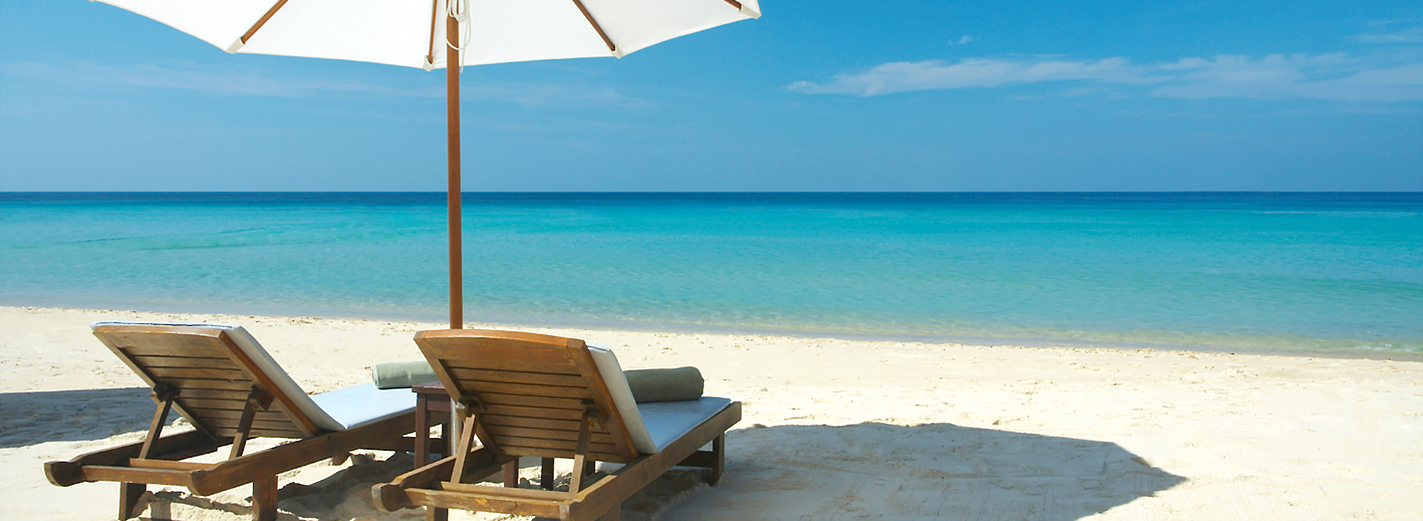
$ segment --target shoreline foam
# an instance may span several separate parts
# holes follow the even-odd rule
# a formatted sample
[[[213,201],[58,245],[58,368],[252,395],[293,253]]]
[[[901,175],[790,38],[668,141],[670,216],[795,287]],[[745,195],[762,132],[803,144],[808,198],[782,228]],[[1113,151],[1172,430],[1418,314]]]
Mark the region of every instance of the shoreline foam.
[[[656,333],[729,336],[747,335],[791,338],[805,340],[827,340],[997,346],[1005,347],[1179,351],[1197,353],[1247,354],[1298,357],[1417,361],[1423,361],[1423,347],[1382,348],[1372,347],[1344,347],[1349,343],[1366,341],[1347,339],[1290,338],[1277,336],[1188,333],[1165,331],[1060,331],[1036,330],[1046,333],[1038,336],[1018,335],[950,334],[931,334],[900,332],[858,332],[854,330],[825,331],[737,324],[675,323],[652,321],[583,320],[560,316],[543,316],[543,322],[526,315],[523,321],[512,320],[485,321],[486,326],[498,329],[531,329]],[[298,317],[379,322],[418,323],[437,327],[441,320],[420,314],[384,313],[323,313],[316,315],[284,311],[297,311],[290,308],[262,308],[241,312],[194,313],[169,310],[164,306],[146,308],[108,309],[83,306],[36,306],[14,305],[0,299],[0,309],[66,309],[97,313],[123,312],[183,315]],[[1196,343],[1187,343],[1178,339],[1196,339]]]

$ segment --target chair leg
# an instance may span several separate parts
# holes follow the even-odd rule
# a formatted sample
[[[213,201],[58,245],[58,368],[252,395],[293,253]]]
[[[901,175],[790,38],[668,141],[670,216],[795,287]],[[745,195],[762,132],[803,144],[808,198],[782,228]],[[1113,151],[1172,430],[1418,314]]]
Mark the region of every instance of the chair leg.
[[[448,509],[431,507],[425,507],[425,521],[448,521]]]
[[[714,486],[719,480],[723,472],[725,463],[725,433],[722,433],[713,440],[713,466],[708,474],[708,484]]]
[[[254,521],[277,521],[277,504],[278,500],[276,476],[269,477],[252,482],[253,494],[252,517]]]
[[[126,483],[120,483],[119,512],[118,519],[121,521],[136,517],[138,517],[141,513],[138,508],[139,499],[146,490],[146,485],[141,483]]]

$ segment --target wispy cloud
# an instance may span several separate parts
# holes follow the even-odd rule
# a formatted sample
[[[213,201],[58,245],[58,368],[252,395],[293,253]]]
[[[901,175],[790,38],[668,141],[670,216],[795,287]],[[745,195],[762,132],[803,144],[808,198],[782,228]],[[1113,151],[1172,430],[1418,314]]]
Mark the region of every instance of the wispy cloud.
[[[950,45],[963,45],[972,43],[977,41],[976,37],[969,35],[963,35],[956,41],[952,40],[947,43]]]
[[[1385,44],[1414,44],[1423,43],[1423,24],[1419,24],[1419,19],[1408,19],[1376,23],[1382,30],[1355,35],[1354,39],[1364,43]]]
[[[803,93],[873,96],[899,92],[1001,87],[1058,82],[1072,85],[1068,92],[1081,93],[1084,87],[1111,87],[1118,95],[1128,93],[1173,98],[1204,99],[1212,98],[1309,99],[1385,102],[1423,99],[1423,63],[1389,63],[1337,53],[1317,55],[1219,56],[1208,58],[1185,58],[1168,63],[1136,64],[1122,57],[1093,60],[1071,60],[1049,57],[998,59],[967,59],[955,62],[931,61],[886,63],[866,70],[837,75],[824,82],[800,81],[788,87]]]
[[[443,79],[418,86],[383,84],[316,77],[281,76],[264,72],[188,64],[178,67],[151,64],[111,65],[82,61],[73,61],[59,64],[34,62],[0,63],[0,75],[50,83],[121,86],[200,92],[214,95],[301,98],[347,94],[400,98],[443,98],[445,89]],[[521,82],[512,83],[470,82],[461,88],[465,99],[509,103],[532,107],[559,106],[639,107],[649,105],[648,101],[622,95],[612,87],[581,82],[553,83]]]

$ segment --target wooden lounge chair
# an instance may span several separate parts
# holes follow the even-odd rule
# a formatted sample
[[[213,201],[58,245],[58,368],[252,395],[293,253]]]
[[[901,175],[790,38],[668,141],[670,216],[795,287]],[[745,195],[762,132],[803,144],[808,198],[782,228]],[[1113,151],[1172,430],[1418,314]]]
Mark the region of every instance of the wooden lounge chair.
[[[408,389],[378,390],[370,384],[308,397],[242,327],[212,324],[165,324],[102,322],[92,326],[95,335],[150,386],[157,408],[144,441],[86,454],[69,461],[52,461],[44,465],[48,479],[58,487],[97,481],[121,482],[119,520],[139,515],[138,502],[148,483],[185,487],[195,495],[209,495],[249,483],[253,485],[253,518],[262,521],[276,519],[277,474],[329,458],[340,461],[353,449],[409,450],[413,445],[402,436],[414,431],[414,399]],[[244,455],[247,440],[257,437],[294,438],[298,441]],[[195,429],[167,436],[161,435],[171,410],[175,410]],[[182,460],[214,452],[230,444],[228,459],[213,464]]]
[[[564,520],[618,519],[620,503],[676,465],[709,468],[708,481],[714,484],[723,469],[725,431],[740,420],[741,404],[722,398],[635,404],[616,357],[609,350],[577,340],[537,334],[483,330],[441,330],[418,332],[415,340],[456,404],[463,426],[455,455],[414,470],[372,490],[377,507],[385,513],[409,506],[427,506],[427,519],[444,519],[449,508],[548,517]],[[517,488],[517,461],[520,456],[543,457],[544,488],[552,488],[552,458],[572,458],[574,471],[567,491]],[[588,475],[594,460],[624,464],[600,479]],[[503,470],[503,487],[476,483]],[[698,450],[710,442],[711,451]],[[475,437],[482,445],[475,450]]]

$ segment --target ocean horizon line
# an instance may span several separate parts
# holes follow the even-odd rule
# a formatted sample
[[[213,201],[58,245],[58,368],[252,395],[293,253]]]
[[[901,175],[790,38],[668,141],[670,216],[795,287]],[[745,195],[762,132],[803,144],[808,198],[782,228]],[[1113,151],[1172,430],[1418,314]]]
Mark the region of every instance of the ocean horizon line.
[[[1214,203],[1305,204],[1356,203],[1423,203],[1423,192],[1301,191],[850,191],[463,191],[460,198],[464,203],[617,202],[799,203],[868,204],[1076,203],[1141,203],[1145,204]],[[445,205],[449,194],[442,191],[28,191],[24,192],[0,192],[0,202],[17,203],[37,202],[234,203],[343,203],[393,205]]]
[[[1412,194],[1423,195],[1423,191],[1407,190],[693,190],[687,191],[641,190],[466,190],[461,194],[772,194],[865,194],[869,195],[882,194],[968,195],[1021,194],[1123,195],[1142,194],[1223,194],[1264,195],[1272,194],[1293,195],[1326,194]],[[22,191],[0,190],[0,194],[17,195],[42,194],[295,194],[446,194],[445,190],[26,190]]]

